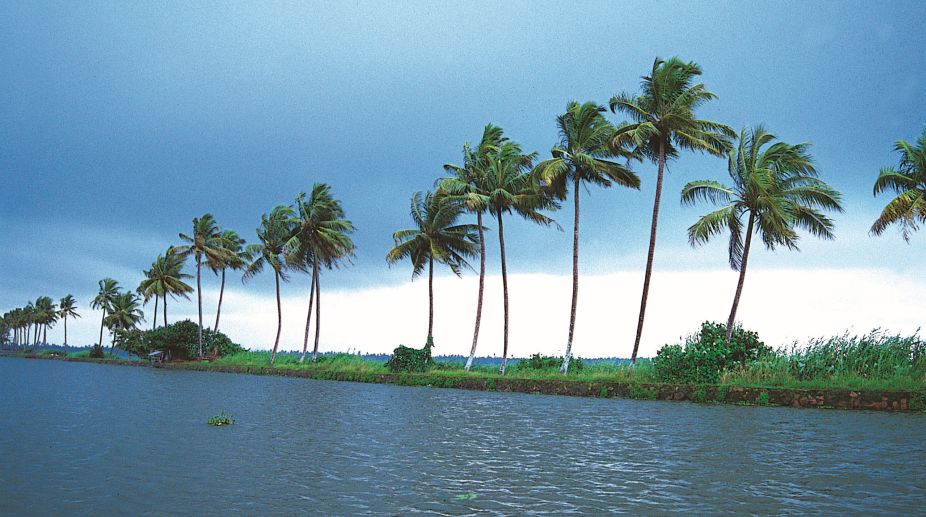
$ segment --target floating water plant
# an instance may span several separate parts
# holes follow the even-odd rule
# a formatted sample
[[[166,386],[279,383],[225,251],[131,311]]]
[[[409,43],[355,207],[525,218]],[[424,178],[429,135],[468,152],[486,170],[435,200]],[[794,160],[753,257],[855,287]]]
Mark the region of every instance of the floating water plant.
[[[212,417],[208,420],[208,424],[212,426],[226,426],[235,423],[231,415],[226,415],[223,410],[219,415]]]

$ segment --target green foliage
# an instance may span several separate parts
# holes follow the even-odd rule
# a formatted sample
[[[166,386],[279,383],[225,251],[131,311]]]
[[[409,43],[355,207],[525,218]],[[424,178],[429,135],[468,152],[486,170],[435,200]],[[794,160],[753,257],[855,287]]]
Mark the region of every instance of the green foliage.
[[[387,361],[386,366],[391,372],[425,372],[429,370],[434,363],[431,353],[433,345],[433,338],[429,336],[425,346],[421,349],[415,349],[401,345],[395,349],[391,358]]]
[[[908,405],[909,409],[916,411],[926,411],[926,391],[919,391],[912,394]]]
[[[92,346],[89,352],[88,357],[98,359],[104,358],[104,352],[102,346],[98,343]]]
[[[689,338],[684,345],[666,345],[659,350],[653,362],[657,378],[664,382],[706,383],[713,384],[719,382],[721,373],[730,367],[754,361],[771,352],[770,348],[760,341],[756,333],[735,327],[730,343],[726,341],[726,325],[710,322],[704,322],[699,333]]]
[[[759,394],[759,395],[756,400],[756,404],[761,406],[765,406],[769,405],[769,399],[770,397],[768,392],[764,391]]]
[[[707,402],[708,398],[707,397],[707,391],[705,385],[700,385],[695,388],[692,395],[692,398],[694,402],[702,403]]]
[[[641,400],[654,400],[658,397],[658,393],[653,389],[638,385],[631,385],[628,389],[628,397],[632,399]]]
[[[564,360],[564,357],[548,356],[544,356],[538,353],[533,355],[528,359],[518,361],[513,368],[517,372],[559,372]],[[570,359],[570,368],[569,373],[577,373],[582,371],[584,367],[582,360],[576,356]]]
[[[117,346],[130,353],[142,357],[155,350],[163,350],[173,359],[184,359],[198,357],[198,325],[189,320],[185,320],[152,330],[144,331],[137,330],[120,333],[117,337]],[[219,357],[244,351],[241,346],[233,342],[223,333],[203,328],[203,345],[206,353],[217,353]]]
[[[722,403],[725,402],[727,397],[728,391],[728,386],[722,385],[717,387],[714,401]]]
[[[886,336],[876,331],[860,337],[844,335],[827,339],[812,340],[807,347],[801,349],[793,348],[787,356],[788,367],[794,377],[800,380],[831,377],[835,375],[849,373],[863,377],[888,378],[900,374],[923,377],[926,373],[926,344],[917,334],[909,337],[893,336]]]
[[[219,415],[212,417],[207,421],[210,426],[222,426],[233,425],[234,421],[231,415],[226,415],[223,410]]]

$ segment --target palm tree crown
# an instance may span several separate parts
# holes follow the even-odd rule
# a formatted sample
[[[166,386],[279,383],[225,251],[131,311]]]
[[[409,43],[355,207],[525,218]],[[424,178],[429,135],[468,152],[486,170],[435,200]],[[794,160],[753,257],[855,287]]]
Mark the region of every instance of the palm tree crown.
[[[897,168],[882,168],[875,183],[873,191],[875,196],[885,191],[891,191],[896,195],[885,207],[880,215],[873,224],[870,231],[871,235],[880,235],[892,224],[899,224],[904,239],[909,242],[911,233],[917,230],[920,224],[926,222],[926,129],[913,145],[901,139],[895,143],[894,150],[900,154],[900,160]]]

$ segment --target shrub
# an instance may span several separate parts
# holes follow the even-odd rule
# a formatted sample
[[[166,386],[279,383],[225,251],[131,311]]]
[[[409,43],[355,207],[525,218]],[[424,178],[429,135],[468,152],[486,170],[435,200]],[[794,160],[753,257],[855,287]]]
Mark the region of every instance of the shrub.
[[[433,346],[433,338],[429,336],[425,346],[421,349],[416,349],[400,345],[395,349],[393,354],[386,364],[386,367],[393,372],[426,372],[434,363],[431,353]]]
[[[707,383],[714,384],[718,382],[723,371],[730,367],[754,361],[771,352],[771,348],[760,341],[756,333],[744,330],[740,327],[735,327],[730,342],[726,341],[726,325],[705,321],[697,334],[688,338],[684,345],[666,345],[659,350],[653,364],[658,379],[665,382]]]
[[[198,325],[189,320],[184,320],[152,330],[144,331],[135,330],[123,333],[117,343],[119,347],[130,353],[135,354],[141,357],[155,350],[163,350],[170,358],[177,359],[194,358],[198,356]],[[203,351],[206,356],[216,352],[220,357],[244,351],[241,346],[233,342],[223,333],[203,328]]]
[[[539,371],[554,372],[558,372],[562,366],[564,358],[555,356],[545,356],[539,354],[533,354],[530,358],[518,361],[514,366],[515,371],[520,372]],[[577,357],[572,357],[569,366],[569,373],[579,373],[584,367],[581,359]]]
[[[93,358],[100,359],[104,358],[104,352],[102,346],[99,344],[94,344],[91,348],[89,352],[88,357]]]

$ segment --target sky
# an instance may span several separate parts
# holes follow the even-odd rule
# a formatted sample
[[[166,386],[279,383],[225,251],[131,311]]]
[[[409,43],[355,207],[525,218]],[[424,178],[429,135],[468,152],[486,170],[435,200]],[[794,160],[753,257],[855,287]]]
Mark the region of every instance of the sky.
[[[845,213],[835,215],[837,240],[821,242],[804,235],[800,252],[753,248],[739,318],[774,347],[816,336],[881,329],[912,333],[924,322],[922,234],[905,243],[896,230],[871,238],[867,230],[887,199],[872,197],[871,187],[879,168],[896,164],[895,140],[915,140],[926,127],[925,10],[920,2],[572,2],[352,2],[156,3],[0,2],[0,307],[2,312],[43,295],[76,295],[83,318],[68,325],[72,343],[95,343],[100,315],[88,308],[100,278],[108,276],[133,289],[156,256],[190,230],[192,218],[210,211],[220,224],[253,241],[260,216],[318,182],[329,183],[356,225],[357,255],[351,267],[323,274],[321,350],[389,351],[397,345],[423,343],[427,322],[427,286],[405,264],[385,265],[393,231],[407,227],[410,194],[432,188],[445,163],[460,163],[463,142],[478,140],[485,123],[495,123],[525,148],[546,157],[558,140],[555,119],[571,100],[606,103],[613,94],[635,91],[656,56],[696,61],[705,70],[701,79],[718,97],[698,113],[738,129],[761,124],[787,143],[808,142],[822,177],[844,194]],[[590,188],[582,192],[581,279],[575,352],[582,357],[631,355],[654,194],[655,166],[634,164],[643,182],[641,190]],[[692,250],[685,231],[708,206],[681,207],[677,194],[688,180],[726,178],[725,160],[686,152],[668,168],[642,356],[693,331],[704,320],[725,321],[737,279],[726,263],[724,239]],[[511,353],[563,353],[568,324],[572,205],[551,214],[566,231],[505,220],[512,303]],[[268,348],[276,332],[272,274],[244,283],[230,274],[222,329],[247,347]],[[436,354],[466,353],[472,338],[476,285],[472,272],[459,279],[441,269],[437,273]],[[478,354],[500,356],[501,300],[496,223],[489,221],[487,310]],[[309,280],[302,274],[284,286],[283,349],[301,348]],[[205,322],[213,322],[218,282],[211,273],[203,277]],[[169,318],[195,318],[195,302],[171,302]],[[60,328],[48,335],[60,342]]]

